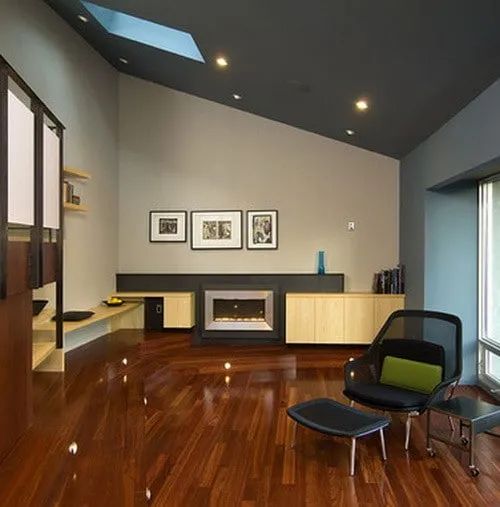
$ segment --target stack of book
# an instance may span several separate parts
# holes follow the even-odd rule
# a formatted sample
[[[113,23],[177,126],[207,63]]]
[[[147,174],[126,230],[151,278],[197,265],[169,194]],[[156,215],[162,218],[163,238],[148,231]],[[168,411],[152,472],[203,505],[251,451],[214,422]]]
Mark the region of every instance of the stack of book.
[[[81,201],[80,196],[76,195],[74,191],[74,185],[67,181],[64,181],[64,185],[63,192],[65,202],[79,205]]]
[[[382,294],[404,294],[405,290],[405,269],[403,265],[399,265],[395,268],[381,271],[374,275],[373,289],[375,293]]]

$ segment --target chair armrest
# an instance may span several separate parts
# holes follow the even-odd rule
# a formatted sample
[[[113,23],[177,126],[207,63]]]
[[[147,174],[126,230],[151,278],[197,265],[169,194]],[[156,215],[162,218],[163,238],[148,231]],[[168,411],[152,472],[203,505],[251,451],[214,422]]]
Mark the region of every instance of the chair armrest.
[[[458,381],[460,377],[453,377],[442,382],[438,384],[430,394],[424,408],[423,408],[422,412],[426,410],[429,406],[436,401],[439,401],[444,398],[445,390],[454,383]]]

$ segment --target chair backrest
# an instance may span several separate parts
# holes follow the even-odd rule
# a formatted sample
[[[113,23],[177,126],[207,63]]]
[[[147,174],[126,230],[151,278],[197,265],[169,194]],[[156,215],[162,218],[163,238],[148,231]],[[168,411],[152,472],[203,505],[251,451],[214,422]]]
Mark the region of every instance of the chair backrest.
[[[457,316],[445,313],[421,310],[400,310],[392,313],[375,338],[368,352],[373,358],[380,370],[384,356],[389,355],[443,366],[443,380],[460,377],[462,370],[462,325],[460,320]]]

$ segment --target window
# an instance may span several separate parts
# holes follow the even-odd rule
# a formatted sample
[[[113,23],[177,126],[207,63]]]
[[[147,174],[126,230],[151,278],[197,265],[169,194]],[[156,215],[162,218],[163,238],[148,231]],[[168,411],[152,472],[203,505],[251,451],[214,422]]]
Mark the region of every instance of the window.
[[[500,174],[496,177],[481,182],[480,186],[479,241],[479,373],[480,381],[488,388],[500,394]]]

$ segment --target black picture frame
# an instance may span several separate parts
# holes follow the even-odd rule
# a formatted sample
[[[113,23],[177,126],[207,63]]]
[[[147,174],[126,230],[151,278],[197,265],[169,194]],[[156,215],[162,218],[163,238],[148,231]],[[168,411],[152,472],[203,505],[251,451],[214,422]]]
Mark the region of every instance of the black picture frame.
[[[279,214],[277,209],[268,209],[266,210],[247,210],[246,215],[246,245],[248,250],[259,251],[277,250],[279,245]],[[272,240],[270,244],[261,244],[258,246],[253,241],[253,233],[252,229],[253,225],[253,217],[260,214],[264,215],[268,214],[274,216],[273,227],[271,234],[271,238]]]
[[[190,244],[191,250],[239,250],[243,249],[243,210],[194,210],[190,212],[190,227],[191,231],[190,238],[191,239]],[[219,215],[225,213],[234,213],[238,215],[239,238],[239,243],[235,246],[219,246],[215,245],[205,246],[195,246],[195,228],[197,223],[196,216],[201,214],[212,215]]]
[[[187,211],[183,210],[151,210],[149,213],[149,243],[187,243],[187,227],[188,215]],[[177,234],[177,238],[169,237],[166,234],[165,237],[159,237],[159,232],[157,237],[154,236],[153,223],[157,215],[173,215],[182,216],[184,224],[181,229],[180,233]]]

